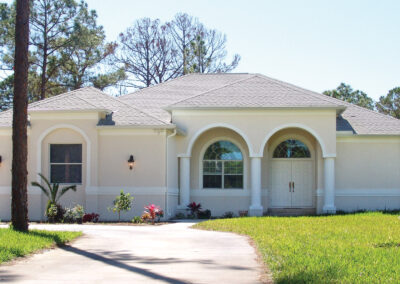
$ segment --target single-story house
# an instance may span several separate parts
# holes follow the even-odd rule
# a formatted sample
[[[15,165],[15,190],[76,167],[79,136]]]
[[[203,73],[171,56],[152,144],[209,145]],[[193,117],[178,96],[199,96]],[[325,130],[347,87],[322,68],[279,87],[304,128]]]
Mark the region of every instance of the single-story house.
[[[28,137],[29,149],[28,164],[29,182],[39,180],[38,173],[42,173],[53,182],[78,185],[77,193],[69,192],[60,200],[64,206],[84,205],[86,211],[99,213],[102,220],[111,220],[117,217],[107,210],[121,190],[131,193],[135,198],[132,212],[123,216],[130,218],[143,212],[143,206],[152,203],[161,206],[169,219],[194,200],[217,217],[230,210],[237,216],[239,211],[248,211],[249,215],[259,216],[266,212],[281,212],[299,210],[305,213],[333,213],[337,211],[400,209],[400,120],[259,74],[190,74],[119,97],[112,97],[90,86],[29,104],[29,120]],[[12,140],[12,110],[0,112],[0,220],[10,220]],[[44,219],[46,199],[39,189],[29,186],[28,191],[30,220]]]

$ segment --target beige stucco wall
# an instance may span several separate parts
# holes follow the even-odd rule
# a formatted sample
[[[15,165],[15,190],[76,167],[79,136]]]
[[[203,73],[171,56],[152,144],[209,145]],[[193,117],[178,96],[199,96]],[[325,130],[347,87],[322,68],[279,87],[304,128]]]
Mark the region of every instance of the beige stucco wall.
[[[0,166],[0,219],[9,220],[11,215],[10,209],[11,199],[10,189],[11,181],[11,173],[12,153],[12,149],[11,130],[4,130],[0,129],[0,154],[2,157],[2,162]]]
[[[351,136],[349,137],[338,137],[337,142],[337,155],[335,167],[336,175],[335,181],[336,185],[336,205],[338,210],[350,211],[355,210],[400,209],[400,137],[372,137],[374,136],[358,137]]]
[[[165,187],[165,156],[166,152],[165,145],[165,131],[159,132],[152,130],[132,130],[123,134],[117,132],[115,134],[111,131],[104,133],[100,131],[99,140],[99,155],[98,159],[99,167],[99,177],[98,186],[120,186],[122,190],[125,187]],[[127,161],[130,155],[134,155],[135,163],[133,170],[129,169]]]
[[[265,143],[274,133],[283,128],[298,127],[306,129],[320,140],[324,155],[336,155],[336,112],[332,110],[245,110],[191,111],[177,110],[173,112],[173,122],[187,133],[186,138],[178,140],[178,148],[182,154],[186,154],[190,155],[190,148],[197,139],[197,135],[209,128],[220,126],[232,129],[239,133],[248,143],[250,155],[262,155]]]
[[[315,177],[316,207],[319,213],[323,205],[323,156],[336,156],[336,207],[341,210],[400,208],[400,138],[386,137],[339,137],[336,141],[335,112],[328,110],[303,111],[291,110],[284,110],[222,111],[174,111],[173,120],[187,135],[178,134],[166,140],[174,132],[165,130],[102,128],[97,127],[99,113],[36,113],[31,115],[31,124],[28,137],[29,151],[28,158],[29,182],[36,180],[38,170],[48,176],[49,143],[83,143],[83,184],[79,186],[77,194],[70,193],[61,200],[64,205],[82,203],[89,212],[98,212],[103,219],[111,220],[117,217],[107,210],[121,189],[132,194],[135,198],[133,211],[124,215],[125,220],[142,213],[144,204],[154,203],[165,209],[168,204],[172,216],[178,203],[179,191],[179,155],[191,155],[191,201],[201,202],[204,208],[212,210],[213,215],[217,216],[231,210],[237,215],[239,210],[248,210],[250,203],[250,156],[262,156],[262,205],[268,209],[269,167],[269,158],[273,147],[282,137],[294,135],[302,136],[311,147],[315,160],[314,173]],[[245,188],[241,190],[204,190],[199,188],[201,152],[210,141],[226,138],[235,142],[243,150],[245,161]],[[11,139],[10,130],[0,130],[0,153],[3,157],[3,162],[0,168],[0,219],[7,220],[10,216],[11,164]],[[29,215],[32,220],[43,218],[45,199],[37,188],[28,187]],[[132,171],[128,168],[127,160],[131,154],[135,157],[135,165]]]

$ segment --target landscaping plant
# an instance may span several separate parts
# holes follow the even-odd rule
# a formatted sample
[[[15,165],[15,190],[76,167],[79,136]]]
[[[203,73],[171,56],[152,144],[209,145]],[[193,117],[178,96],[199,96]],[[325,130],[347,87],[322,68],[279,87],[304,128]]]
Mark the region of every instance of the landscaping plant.
[[[155,225],[156,218],[158,222],[164,215],[163,210],[160,209],[160,207],[153,204],[149,204],[149,205],[144,207],[146,211],[144,213],[142,216],[143,221],[144,220],[146,220],[150,219],[153,225],[154,223]]]
[[[196,204],[196,202],[192,202],[188,205],[187,206],[187,207],[190,211],[192,216],[193,215],[194,217],[198,217],[198,213],[201,209],[202,208],[200,203]]]
[[[49,219],[49,221],[54,222],[60,222],[63,218],[64,213],[62,207],[58,203],[59,199],[69,190],[76,191],[76,185],[67,186],[60,188],[60,184],[56,183],[51,184],[46,177],[39,173],[39,175],[45,184],[44,186],[37,182],[32,182],[31,185],[34,186],[39,187],[42,191],[47,197],[48,201],[45,214]],[[57,209],[57,212],[55,214],[55,210],[54,205]],[[48,211],[51,210],[51,212]]]
[[[83,219],[83,218],[85,214],[83,206],[79,204],[72,208],[65,208],[65,211],[63,221],[65,223],[82,223]]]
[[[131,221],[132,223],[139,224],[143,223],[143,221],[142,217],[138,216],[135,216]]]
[[[85,223],[90,222],[97,223],[99,219],[99,214],[95,213],[91,213],[89,214],[85,214],[82,219],[82,222]]]
[[[123,190],[121,190],[120,195],[116,196],[116,198],[113,202],[113,207],[109,207],[108,210],[112,211],[114,213],[118,213],[118,220],[120,223],[120,215],[123,211],[127,212],[131,210],[132,203],[134,199],[135,198],[131,196],[130,193],[126,193],[126,195]]]

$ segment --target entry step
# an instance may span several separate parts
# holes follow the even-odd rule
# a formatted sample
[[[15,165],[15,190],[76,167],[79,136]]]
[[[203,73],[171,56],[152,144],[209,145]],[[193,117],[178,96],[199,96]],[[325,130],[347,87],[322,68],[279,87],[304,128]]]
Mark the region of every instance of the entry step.
[[[316,215],[316,209],[314,208],[269,208],[267,213],[268,213],[269,216],[309,216]]]

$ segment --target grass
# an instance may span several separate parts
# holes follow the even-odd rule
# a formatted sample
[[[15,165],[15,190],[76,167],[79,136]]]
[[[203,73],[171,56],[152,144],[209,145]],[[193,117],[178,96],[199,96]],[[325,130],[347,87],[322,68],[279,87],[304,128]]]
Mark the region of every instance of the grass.
[[[379,213],[375,212],[344,215],[307,217],[258,217],[212,220],[197,224],[195,227],[210,230],[234,232],[250,236],[254,241],[265,262],[273,274],[274,282],[279,283],[400,283],[400,220],[398,215]]]
[[[31,230],[27,233],[20,232],[10,229],[0,228],[0,264],[4,262],[9,261],[17,257],[21,257],[30,254],[39,250],[52,247],[55,245],[62,245],[71,240],[81,235],[81,232],[50,231],[38,230]]]

